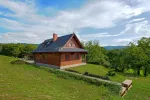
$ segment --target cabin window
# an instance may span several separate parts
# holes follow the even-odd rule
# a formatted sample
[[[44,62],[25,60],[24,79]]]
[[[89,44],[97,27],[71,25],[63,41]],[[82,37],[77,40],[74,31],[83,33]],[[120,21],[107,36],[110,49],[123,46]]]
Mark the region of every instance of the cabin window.
[[[69,47],[72,47],[72,43],[69,43]]]
[[[42,54],[42,57],[44,61],[45,59],[45,54]]]
[[[75,44],[73,44],[73,47],[75,47]]]
[[[65,55],[65,60],[68,61],[69,61],[69,55],[67,55],[69,54]]]
[[[71,45],[71,43],[69,43],[69,48]]]
[[[76,54],[76,60],[79,60],[79,54]]]

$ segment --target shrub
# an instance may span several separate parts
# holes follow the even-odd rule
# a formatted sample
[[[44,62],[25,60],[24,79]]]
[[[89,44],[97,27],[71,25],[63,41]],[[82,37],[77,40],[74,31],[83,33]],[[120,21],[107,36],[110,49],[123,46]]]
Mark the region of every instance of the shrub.
[[[23,55],[31,54],[33,50],[34,50],[38,47],[37,46],[36,44],[26,44],[16,43],[18,44],[13,43],[10,43],[6,44],[0,44],[0,54],[8,56],[18,57],[21,58],[25,56]]]
[[[10,62],[12,64],[28,64],[24,61],[22,60],[15,60]]]
[[[88,75],[88,72],[85,72],[84,75]]]
[[[111,76],[115,76],[117,74],[112,70],[108,71],[109,72],[105,75]]]
[[[108,76],[102,76],[94,74],[91,74],[87,72],[85,72],[84,75],[85,75],[98,78],[106,80],[110,80]]]

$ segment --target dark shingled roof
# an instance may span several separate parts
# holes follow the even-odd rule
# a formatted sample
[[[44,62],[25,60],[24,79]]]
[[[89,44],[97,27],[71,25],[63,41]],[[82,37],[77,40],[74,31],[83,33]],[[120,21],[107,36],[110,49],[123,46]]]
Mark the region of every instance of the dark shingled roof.
[[[86,52],[88,51],[80,48],[63,48],[64,46],[68,41],[74,34],[70,34],[68,35],[62,36],[57,38],[57,40],[53,42],[53,39],[48,39],[44,41],[44,42],[39,45],[37,49],[33,51],[33,53],[37,53],[48,52]]]

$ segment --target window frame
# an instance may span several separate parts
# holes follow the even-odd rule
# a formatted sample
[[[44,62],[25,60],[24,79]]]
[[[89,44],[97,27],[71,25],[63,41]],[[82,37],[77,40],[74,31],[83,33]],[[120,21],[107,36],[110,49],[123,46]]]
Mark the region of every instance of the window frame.
[[[42,54],[42,59],[45,60],[45,54]]]
[[[73,47],[76,47],[75,43],[73,43]]]
[[[80,58],[80,56],[77,52],[76,56],[76,60],[79,60]]]
[[[66,54],[65,57],[65,61],[69,61],[69,54]]]
[[[72,47],[73,45],[74,44],[70,42],[69,45],[69,47]]]

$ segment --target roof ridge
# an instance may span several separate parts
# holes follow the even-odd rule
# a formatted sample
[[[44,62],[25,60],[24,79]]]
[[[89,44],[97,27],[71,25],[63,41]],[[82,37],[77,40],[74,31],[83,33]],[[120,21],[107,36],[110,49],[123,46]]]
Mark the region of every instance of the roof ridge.
[[[69,35],[73,35],[73,32],[72,34],[68,34],[60,36],[60,37],[64,37]],[[58,38],[59,38],[59,37],[58,36]]]
[[[63,36],[58,36],[58,38],[64,37],[69,35],[73,35],[75,33],[70,33],[72,34],[61,35]],[[50,38],[48,39],[47,39],[44,41],[49,40],[53,39],[54,38]]]
[[[71,36],[61,48],[63,48],[69,40],[73,37],[74,33],[70,34],[67,36],[72,35]],[[68,35],[64,35],[66,36]]]

